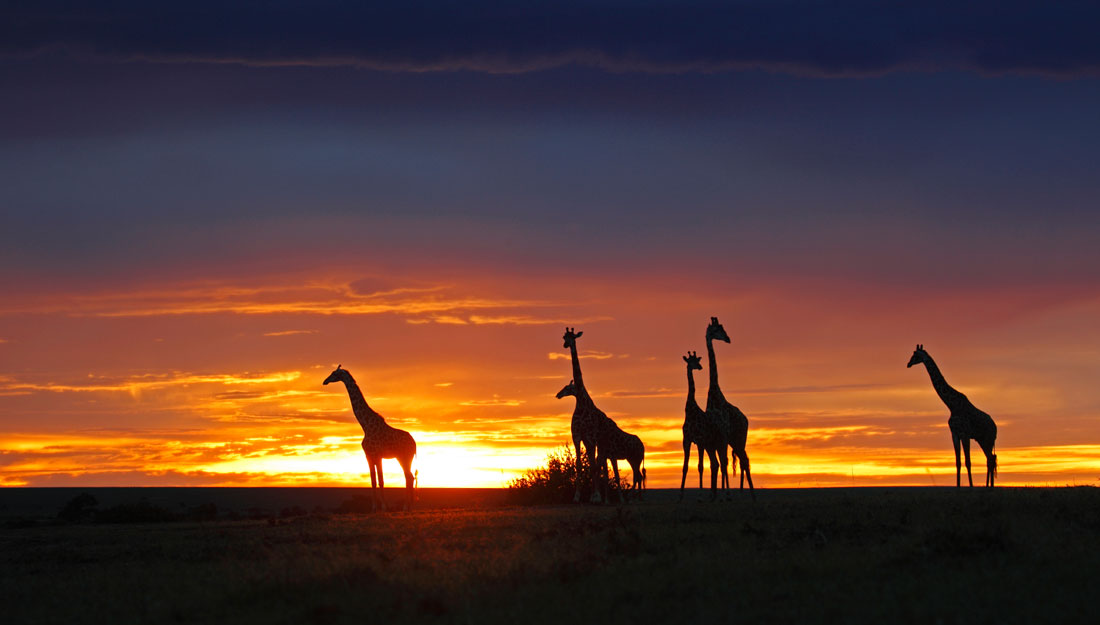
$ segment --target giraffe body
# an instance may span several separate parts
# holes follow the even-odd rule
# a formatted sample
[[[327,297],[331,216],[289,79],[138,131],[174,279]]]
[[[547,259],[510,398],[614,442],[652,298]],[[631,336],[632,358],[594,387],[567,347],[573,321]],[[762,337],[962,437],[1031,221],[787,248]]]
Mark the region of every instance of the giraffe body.
[[[718,384],[717,366],[713,343],[715,339],[730,343],[730,338],[716,318],[712,317],[705,335],[708,353],[709,375],[709,386],[706,412],[715,419],[727,423],[727,443],[732,449],[733,455],[740,464],[741,479],[739,488],[743,489],[747,477],[750,492],[755,501],[755,496],[749,460],[746,449],[748,426],[748,419],[741,410],[726,400]]]
[[[906,368],[911,367],[916,364],[924,364],[929,375],[934,389],[949,410],[948,426],[951,433],[956,462],[957,488],[961,488],[961,470],[960,447],[964,453],[969,485],[973,487],[970,453],[970,440],[977,441],[987,460],[986,486],[993,488],[997,469],[997,457],[995,451],[997,427],[991,416],[975,407],[966,396],[949,385],[933,359],[922,347],[918,344]]]
[[[684,458],[680,494],[682,501],[689,465],[692,444],[698,448],[698,465],[700,492],[703,487],[703,462],[704,454],[710,458],[711,472],[711,500],[717,497],[717,475],[720,456],[720,465],[724,482],[728,462],[726,452],[728,433],[727,422],[716,419],[701,408],[696,401],[693,370],[702,370],[699,357],[692,351],[683,359],[687,364],[688,392],[685,408],[685,419],[682,427]]]
[[[643,470],[644,454],[644,445],[639,437],[624,431],[610,418],[605,417],[597,435],[597,464],[599,468],[601,485],[606,485],[606,463],[610,460],[613,471],[616,485],[621,485],[617,461],[621,459],[626,460],[631,467],[633,476],[632,489],[639,489],[644,488]],[[604,498],[608,499],[608,495],[604,492]],[[623,497],[619,490],[620,501]]]
[[[348,371],[338,366],[322,384],[326,385],[332,382],[343,382],[349,395],[354,415],[364,431],[364,438],[361,445],[370,468],[371,482],[372,508],[377,507],[386,508],[380,489],[385,488],[382,467],[382,459],[396,459],[402,468],[406,481],[405,510],[410,507],[414,498],[414,485],[415,479],[411,470],[411,465],[416,453],[416,444],[411,434],[387,424],[382,416],[370,408],[356,382]]]

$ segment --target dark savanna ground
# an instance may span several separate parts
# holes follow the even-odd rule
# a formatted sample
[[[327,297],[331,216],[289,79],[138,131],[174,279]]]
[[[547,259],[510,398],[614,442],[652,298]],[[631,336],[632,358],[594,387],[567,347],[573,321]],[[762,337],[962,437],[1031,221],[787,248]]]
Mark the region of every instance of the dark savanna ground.
[[[760,491],[756,504],[740,494],[731,502],[675,504],[674,493],[652,490],[649,502],[622,506],[586,506],[435,508],[405,513],[298,512],[305,506],[290,504],[273,517],[154,523],[67,523],[11,517],[0,533],[0,598],[4,623],[171,622],[312,623],[459,622],[545,623],[654,621],[995,623],[1086,622],[1094,616],[1096,572],[1100,569],[1100,488],[1050,489],[863,489]]]

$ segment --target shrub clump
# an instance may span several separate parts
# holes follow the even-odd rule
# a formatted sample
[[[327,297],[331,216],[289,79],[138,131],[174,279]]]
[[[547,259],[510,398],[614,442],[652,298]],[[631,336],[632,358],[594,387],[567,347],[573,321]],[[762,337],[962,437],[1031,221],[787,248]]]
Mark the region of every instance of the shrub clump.
[[[95,516],[96,523],[149,523],[168,522],[178,520],[178,516],[166,509],[155,505],[144,499],[137,502],[120,504],[98,512]]]
[[[70,523],[74,523],[89,522],[93,520],[97,511],[98,502],[95,497],[87,493],[81,493],[66,503],[64,507],[59,511],[58,516],[61,520]]]
[[[216,505],[212,503],[205,503],[180,512],[176,512],[154,504],[143,498],[135,502],[126,502],[100,510],[97,499],[88,493],[81,493],[66,503],[57,515],[60,520],[69,523],[154,523],[178,521],[212,521],[218,519],[219,513]]]
[[[565,444],[547,454],[546,466],[529,469],[522,476],[512,479],[508,486],[510,501],[523,505],[568,503],[572,501],[577,488],[578,472],[574,448],[569,444]],[[589,501],[593,491],[591,482],[588,478],[590,467],[587,455],[583,453],[580,457],[581,493],[581,501]],[[614,497],[613,493],[617,489],[621,492],[624,487],[624,483],[615,484],[612,478],[609,482],[609,497]]]

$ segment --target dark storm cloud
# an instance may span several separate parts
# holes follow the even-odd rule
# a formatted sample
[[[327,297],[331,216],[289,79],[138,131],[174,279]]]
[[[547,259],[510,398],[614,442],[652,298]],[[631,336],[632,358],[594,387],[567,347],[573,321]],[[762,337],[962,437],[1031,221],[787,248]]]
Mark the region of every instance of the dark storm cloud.
[[[348,2],[229,3],[209,1],[167,3],[138,1],[109,3],[91,8],[75,2],[32,3],[9,9],[0,24],[0,55],[19,56],[58,51],[105,59],[288,65],[348,65],[399,71],[470,70],[492,72],[522,72],[577,63],[617,71],[668,72],[761,69],[804,75],[873,75],[899,70],[963,69],[991,73],[1035,73],[1057,75],[1095,75],[1100,67],[1100,38],[1094,37],[1100,10],[1093,2],[928,2],[908,5],[862,1],[838,5],[828,2],[595,2],[561,1],[515,3],[492,0],[467,2],[403,2],[392,5]]]

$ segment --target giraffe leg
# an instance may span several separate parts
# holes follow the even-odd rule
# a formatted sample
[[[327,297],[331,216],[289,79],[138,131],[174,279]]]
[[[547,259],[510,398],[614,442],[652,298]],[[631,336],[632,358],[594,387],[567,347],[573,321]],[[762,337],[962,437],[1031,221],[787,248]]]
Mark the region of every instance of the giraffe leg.
[[[992,484],[993,473],[992,458],[991,454],[982,446],[986,457],[987,467],[987,471],[985,483],[985,486],[991,488]]]
[[[717,500],[718,496],[718,453],[712,449],[707,449],[706,454],[707,458],[711,459],[711,502]],[[702,467],[703,463],[702,453],[700,456],[700,467]]]
[[[597,466],[596,460],[598,451],[594,445],[592,448],[587,450],[587,454],[589,459],[591,470],[591,477],[594,493],[595,503],[603,503],[603,499],[601,496],[599,478],[601,474],[606,472],[606,466]]]
[[[378,482],[379,486],[378,491],[378,498],[381,511],[386,512],[386,507],[384,493],[384,481],[381,457],[377,461],[377,466]]]
[[[698,450],[699,454],[698,461],[699,485],[700,492],[703,488],[704,459],[704,450],[702,446],[699,446]],[[711,453],[710,450],[706,450],[708,454]]]
[[[728,488],[729,484],[728,469],[729,460],[727,450],[727,446],[723,445],[716,454],[718,458],[721,478],[721,485],[724,498],[728,500],[729,498]]]
[[[611,465],[613,470],[615,482],[615,487],[618,494],[619,502],[624,504],[625,502],[622,491],[619,471],[616,458],[611,458]]]
[[[723,447],[723,452],[722,457],[723,465],[722,463],[721,485],[722,489],[728,493],[729,483],[727,464],[728,462],[728,456],[725,452],[725,447]]]
[[[737,452],[735,451],[729,454],[729,474],[732,475],[737,472]],[[727,479],[726,484],[727,489],[731,489],[732,486],[729,485],[729,481]],[[741,472],[743,473],[746,471],[742,468]]]
[[[631,464],[633,483],[632,490],[636,491],[637,499],[640,501],[644,499],[644,496],[642,492],[644,489],[644,483],[643,470],[641,466],[641,462],[636,462]]]
[[[994,488],[994,483],[998,468],[997,455],[995,452],[995,440],[991,445],[989,458],[987,461],[989,473],[989,487]]]
[[[575,449],[575,469],[574,473],[575,479],[575,488],[574,503],[579,503],[581,499],[581,485],[583,480],[581,476],[581,463],[580,440],[575,435],[573,438],[573,442]]]
[[[969,486],[972,488],[973,484],[971,469],[970,446],[970,438],[963,438],[961,442],[964,454],[965,464],[967,470]]]
[[[371,510],[373,513],[376,509],[376,492],[377,486],[376,467],[373,458],[368,454],[366,454],[366,450],[364,449],[370,470],[371,480]]]
[[[989,444],[983,441],[978,441],[979,445],[985,455],[987,464],[987,472],[985,486],[991,488],[993,487],[993,481],[996,470],[996,458],[993,444]]]
[[[954,448],[955,458],[956,462],[957,480],[956,487],[961,489],[961,471],[960,448],[960,437],[952,431],[952,440]]]
[[[989,475],[988,474],[989,481],[989,487],[993,489],[997,470],[997,456],[995,452],[990,454],[990,458],[987,460]],[[993,448],[995,451],[995,446]]]
[[[597,491],[598,499],[597,503],[610,502],[610,488],[608,476],[608,464],[609,458],[603,455],[599,449],[597,449],[597,462],[599,470],[595,477],[598,481],[598,487]]]
[[[742,487],[743,487],[744,480],[747,476],[750,491],[753,501],[755,501],[755,497],[754,486],[752,480],[749,459],[745,450],[741,449],[737,453],[741,465]]]
[[[683,500],[684,491],[686,480],[686,476],[689,469],[690,452],[691,448],[691,443],[689,439],[685,438],[683,442],[684,460],[683,465],[681,485],[680,490],[679,501]]]
[[[411,469],[412,457],[399,458],[399,462],[405,476],[406,484],[405,502],[403,507],[405,511],[410,510],[414,499],[414,477]]]

